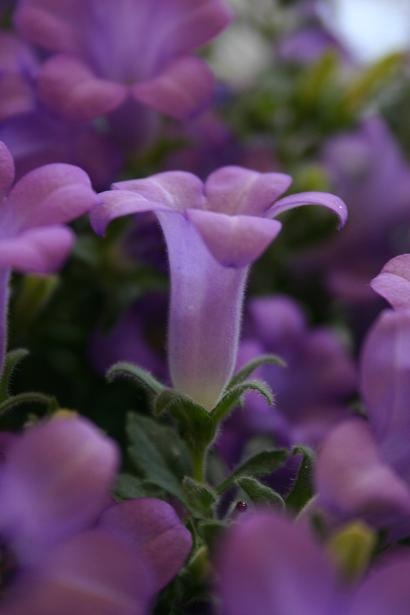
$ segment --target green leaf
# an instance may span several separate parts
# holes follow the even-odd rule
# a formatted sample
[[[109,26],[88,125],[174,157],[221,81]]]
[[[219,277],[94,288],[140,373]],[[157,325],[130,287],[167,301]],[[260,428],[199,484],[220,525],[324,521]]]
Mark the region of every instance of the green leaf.
[[[5,358],[4,370],[0,382],[0,402],[6,399],[10,393],[11,381],[14,373],[18,365],[29,355],[29,350],[22,348],[8,352]]]
[[[178,393],[170,389],[166,389],[156,397],[154,404],[154,414],[161,414],[167,411],[177,422],[181,436],[187,444],[191,451],[207,448],[214,438],[216,434],[216,426],[213,422],[209,413],[203,408],[188,397]]]
[[[288,451],[285,449],[273,449],[255,454],[236,467],[232,474],[217,487],[217,493],[221,494],[239,478],[242,476],[262,476],[270,474],[277,468],[281,466],[288,458]]]
[[[40,405],[45,407],[47,412],[50,413],[58,408],[58,404],[55,398],[38,392],[25,392],[8,398],[0,404],[0,416],[4,415],[9,412],[10,412],[23,405]]]
[[[249,499],[255,504],[272,506],[283,509],[285,508],[285,503],[282,497],[272,489],[254,478],[248,477],[243,477],[236,481],[237,485],[241,488]]]
[[[274,399],[271,389],[266,383],[260,380],[248,380],[234,386],[228,390],[217,405],[212,411],[210,415],[216,426],[225,419],[233,409],[241,403],[241,400],[245,393],[252,391],[256,392],[263,396],[270,405],[273,405]]]
[[[118,362],[109,368],[106,374],[106,378],[109,383],[111,383],[119,379],[128,380],[138,387],[144,389],[149,395],[154,396],[159,395],[165,388],[152,374],[136,365],[128,362]]]
[[[228,390],[236,385],[241,383],[245,381],[257,368],[261,366],[270,364],[277,365],[281,367],[286,367],[287,365],[285,361],[280,357],[276,355],[270,355],[266,354],[258,357],[248,362],[242,369],[237,372],[228,385]]]
[[[291,452],[292,456],[301,455],[302,459],[300,465],[298,475],[292,490],[286,501],[288,507],[297,512],[301,510],[313,496],[313,476],[314,454],[312,450],[303,446],[294,446]]]
[[[199,523],[198,527],[200,534],[205,542],[211,550],[222,534],[228,528],[227,524],[221,521],[215,520],[207,520]]]
[[[187,476],[183,481],[183,489],[185,493],[187,503],[191,511],[201,517],[206,518],[213,516],[213,508],[217,501],[217,495],[210,487]]]
[[[138,471],[151,483],[157,485],[167,492],[177,497],[182,501],[186,501],[182,490],[180,470],[174,462],[186,456],[186,451],[176,432],[167,426],[162,425],[147,417],[131,413],[127,417],[127,433],[130,443],[128,450],[130,458]],[[174,464],[169,463],[172,458]]]
[[[117,478],[116,483],[114,490],[114,495],[116,499],[125,500],[137,498],[146,496],[146,491],[143,483],[141,479],[133,475],[124,473],[125,474],[119,474]]]

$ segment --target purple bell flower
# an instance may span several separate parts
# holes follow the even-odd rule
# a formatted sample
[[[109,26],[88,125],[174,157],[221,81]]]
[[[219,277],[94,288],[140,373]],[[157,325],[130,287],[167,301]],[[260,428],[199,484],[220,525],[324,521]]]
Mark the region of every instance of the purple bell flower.
[[[129,98],[160,112],[178,118],[187,117],[208,104],[213,90],[213,76],[206,63],[193,55],[193,51],[208,42],[227,26],[233,15],[223,0],[162,0],[153,4],[151,0],[119,0],[102,4],[99,0],[21,0],[16,10],[15,21],[19,32],[32,43],[54,53],[43,65],[39,77],[39,91],[42,98],[50,107],[75,120],[91,119],[117,109]]]
[[[153,596],[177,573],[191,549],[192,538],[170,505],[155,498],[144,498],[109,506],[109,493],[118,465],[118,451],[114,443],[84,418],[59,417],[30,429],[7,445],[0,469],[0,496],[2,503],[0,514],[0,610],[3,615],[60,615],[97,613],[103,615],[142,615],[149,612]]]
[[[342,424],[329,434],[324,443],[317,463],[316,480],[320,503],[338,519],[343,519],[360,516],[378,527],[389,529],[392,536],[404,536],[410,534],[410,451],[408,443],[410,436],[410,419],[408,403],[410,396],[410,308],[409,294],[405,294],[410,274],[410,261],[408,255],[403,255],[388,263],[372,283],[373,288],[400,309],[384,311],[372,327],[365,342],[361,358],[361,391],[368,417],[368,423],[357,418]]]
[[[306,525],[296,523],[274,512],[260,512],[245,514],[228,532],[220,546],[217,566],[219,595],[221,600],[220,615],[334,615],[407,615],[410,603],[410,589],[408,581],[410,573],[410,557],[405,555],[375,567],[363,580],[351,586],[343,585],[327,552],[316,541]]]
[[[320,204],[335,212],[343,225],[347,216],[346,205],[335,196],[323,193],[305,193],[276,200],[289,187],[291,180],[289,176],[277,173],[261,173],[238,167],[224,167],[212,173],[204,183],[192,174],[178,171],[161,173],[146,179],[114,183],[113,190],[100,195],[102,203],[91,210],[91,221],[96,232],[102,234],[111,221],[122,216],[140,212],[154,211],[161,226],[167,245],[171,279],[171,293],[168,338],[168,354],[171,379],[175,388],[210,410],[219,400],[233,372],[236,363],[242,305],[246,281],[250,266],[277,236],[281,229],[281,223],[272,218],[289,209],[308,204]]]
[[[5,145],[0,142],[0,198],[2,202],[0,213],[0,371],[2,370],[7,344],[8,281],[12,270],[26,273],[47,273],[57,270],[68,256],[74,241],[74,234],[64,224],[87,212],[96,202],[96,197],[87,174],[78,167],[65,164],[51,164],[37,169],[27,174],[13,186],[14,176],[14,163],[11,154]]]
[[[254,435],[272,435],[278,441],[286,445],[300,443],[316,447],[331,428],[338,422],[348,417],[346,402],[356,389],[356,371],[352,360],[338,337],[331,329],[324,327],[309,328],[303,313],[297,304],[285,295],[252,299],[249,303],[245,323],[245,334],[239,348],[239,367],[258,356],[275,353],[286,361],[287,366],[267,365],[258,368],[253,375],[267,382],[275,393],[276,404],[274,410],[258,395],[248,393],[245,406],[235,411],[225,424],[219,442],[220,451],[226,458],[237,457],[244,444]]]

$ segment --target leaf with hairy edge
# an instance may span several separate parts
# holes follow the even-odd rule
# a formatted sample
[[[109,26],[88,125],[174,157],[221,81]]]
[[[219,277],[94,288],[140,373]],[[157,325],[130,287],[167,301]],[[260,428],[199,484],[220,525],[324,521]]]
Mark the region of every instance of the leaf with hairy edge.
[[[280,357],[276,355],[262,355],[250,361],[241,369],[237,372],[228,385],[227,389],[229,390],[236,385],[241,383],[245,381],[258,367],[265,365],[276,365],[282,367],[286,367],[287,365],[285,361]]]
[[[307,447],[298,445],[294,447],[291,452],[292,457],[293,456],[301,455],[301,461],[298,474],[293,488],[286,501],[287,507],[297,512],[301,510],[313,496],[313,476],[314,452]]]
[[[213,508],[217,501],[217,495],[212,488],[187,476],[183,481],[183,489],[185,493],[187,502],[188,505],[193,514],[202,518],[213,518]]]
[[[22,361],[29,355],[29,350],[22,348],[8,352],[5,358],[4,370],[0,382],[0,402],[4,400],[9,396],[10,392],[11,381],[16,368],[20,363]]]
[[[221,494],[239,478],[242,476],[263,476],[271,474],[276,469],[285,463],[288,457],[288,451],[285,449],[271,449],[273,450],[263,451],[252,456],[236,467],[232,474],[225,479],[217,488],[217,493]]]
[[[46,394],[35,392],[25,392],[8,398],[0,404],[0,416],[4,415],[23,405],[41,405],[45,407],[47,412],[50,413],[58,409],[58,403],[55,397],[44,395]]]
[[[119,379],[128,380],[140,388],[144,389],[149,395],[159,395],[165,388],[152,374],[136,365],[128,362],[118,362],[109,368],[106,374],[106,378],[109,383],[111,383]]]
[[[256,392],[263,396],[270,405],[273,405],[274,401],[274,397],[271,389],[266,383],[260,380],[250,380],[236,385],[227,391],[215,408],[212,411],[210,415],[215,424],[217,425],[226,418],[233,409],[241,403],[241,400],[244,394],[250,391]]]
[[[237,484],[251,501],[253,504],[273,506],[281,509],[285,509],[285,503],[282,497],[276,492],[256,479],[251,477],[242,477],[236,481]]]

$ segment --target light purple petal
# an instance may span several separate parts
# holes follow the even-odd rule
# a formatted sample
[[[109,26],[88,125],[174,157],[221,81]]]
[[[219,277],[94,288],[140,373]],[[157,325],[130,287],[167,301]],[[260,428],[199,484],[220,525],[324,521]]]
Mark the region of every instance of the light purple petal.
[[[221,602],[220,615],[320,615],[328,615],[333,612],[332,604],[336,590],[334,574],[330,563],[305,526],[299,525],[273,512],[260,512],[245,517],[233,526],[220,546],[217,570]]]
[[[336,427],[325,440],[316,464],[316,485],[320,501],[333,513],[343,519],[362,517],[369,522],[380,527],[385,527],[410,515],[410,491],[408,487],[383,460],[371,433],[365,422],[358,419],[352,419]]]
[[[368,577],[356,592],[352,605],[348,610],[347,615],[408,615],[410,602],[410,559],[407,554],[401,553],[396,556],[396,561],[387,564],[371,573]]]
[[[214,83],[213,74],[204,61],[195,57],[187,56],[174,62],[158,76],[146,81],[136,84],[132,89],[134,97],[139,101],[157,111],[178,119],[188,118],[206,108],[210,103],[213,95]]]
[[[374,291],[384,298],[396,309],[410,309],[410,254],[403,254],[391,259],[383,268],[380,274],[372,280],[371,285]]]
[[[47,105],[71,120],[78,121],[87,121],[114,110],[125,100],[128,90],[127,86],[104,79],[97,78],[85,64],[73,57],[60,55],[53,57],[44,64],[39,76],[39,96]]]
[[[10,210],[9,215],[19,220],[18,229],[27,229],[40,226],[60,224],[71,221],[85,213],[97,202],[97,196],[93,190],[88,175],[78,167],[62,163],[54,163],[36,169],[30,172],[18,181],[10,193],[7,206]]]
[[[78,42],[77,31],[70,22],[70,18],[78,14],[80,7],[78,0],[21,0],[18,5],[14,18],[15,23],[18,30],[24,38],[35,44],[50,50],[61,51],[74,51]]]
[[[115,505],[104,512],[100,520],[100,526],[104,529],[124,537],[129,545],[142,555],[144,559],[151,564],[155,574],[155,590],[159,591],[177,574],[186,560],[192,546],[192,536],[179,519],[174,509],[166,502],[153,498],[140,498]]]
[[[16,531],[16,539],[23,549],[29,548],[34,552],[37,547],[83,529],[93,522],[106,502],[118,463],[118,452],[114,444],[89,422],[82,418],[56,418],[26,431],[8,451],[7,463],[1,477],[0,489],[2,505],[0,513],[0,528],[12,534]]]
[[[9,150],[5,144],[0,141],[0,207],[2,199],[6,196],[10,189],[13,183],[15,174],[15,170],[13,158]]]
[[[153,592],[151,578],[144,559],[127,544],[108,533],[101,530],[93,530],[79,534],[51,550],[37,574],[18,586],[19,592],[15,597],[5,615],[105,615],[148,615]]]
[[[208,203],[207,208],[213,211],[229,214],[244,214],[263,215],[278,197],[289,188],[292,180],[290,176],[279,173],[261,173],[237,166],[228,166],[219,169],[211,174],[205,184],[205,191]]]
[[[165,210],[170,210],[178,211],[193,207],[202,208],[204,201],[202,182],[195,176],[189,173],[180,171],[172,171],[154,175],[146,179],[125,181],[114,184],[113,190],[100,194],[100,204],[93,208],[90,218],[94,231],[102,235],[111,221],[117,218],[134,213],[140,213],[148,211]]]
[[[75,236],[71,230],[62,226],[50,226],[45,228],[36,228],[25,231],[14,237],[0,240],[0,268],[4,268],[11,269],[25,273],[50,273],[56,271],[63,265],[71,250],[75,240]]]
[[[248,266],[260,256],[280,232],[282,225],[278,221],[252,216],[241,215],[231,216],[210,211],[193,210],[187,211],[187,216],[194,224],[212,255],[224,266],[240,268]]]
[[[410,391],[410,310],[401,310],[396,312],[386,309],[372,327],[364,344],[361,359],[361,388],[369,418],[369,422],[387,461],[393,465],[400,476],[410,482],[410,413],[409,409]]]
[[[288,196],[281,199],[274,204],[269,213],[275,217],[288,210],[302,206],[309,205],[319,205],[327,208],[334,212],[339,217],[339,228],[343,227],[347,219],[348,213],[347,207],[343,201],[333,194],[318,192],[307,192]]]

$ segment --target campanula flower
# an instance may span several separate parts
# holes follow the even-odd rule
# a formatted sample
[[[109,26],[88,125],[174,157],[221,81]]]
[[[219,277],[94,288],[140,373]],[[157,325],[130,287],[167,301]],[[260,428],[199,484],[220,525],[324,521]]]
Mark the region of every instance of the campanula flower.
[[[154,3],[150,0],[119,0],[103,3],[99,0],[73,0],[67,3],[63,0],[23,0],[18,4],[15,20],[19,32],[29,41],[53,53],[42,67],[39,77],[39,94],[52,108],[73,119],[79,120],[90,119],[118,109],[129,97],[157,111],[178,118],[183,118],[207,105],[212,94],[213,77],[206,63],[193,55],[193,51],[208,42],[227,26],[233,15],[224,0],[163,0]]]
[[[236,362],[243,297],[250,266],[277,236],[282,224],[273,218],[289,209],[308,204],[320,204],[335,212],[343,224],[347,216],[346,205],[335,196],[324,193],[303,193],[276,200],[290,185],[291,177],[278,173],[260,173],[239,167],[223,167],[210,175],[205,183],[190,173],[178,171],[161,173],[146,179],[114,183],[113,190],[101,194],[101,203],[92,209],[91,220],[96,233],[102,234],[111,221],[119,217],[140,212],[154,211],[161,226],[167,245],[171,279],[171,293],[168,334],[168,354],[171,379],[177,390],[188,395],[208,409],[212,409],[219,399],[233,372]]]

